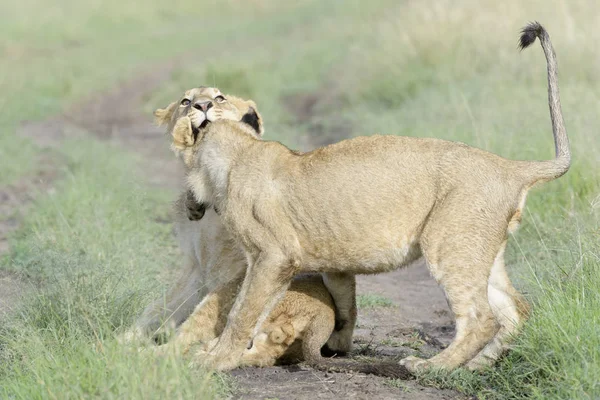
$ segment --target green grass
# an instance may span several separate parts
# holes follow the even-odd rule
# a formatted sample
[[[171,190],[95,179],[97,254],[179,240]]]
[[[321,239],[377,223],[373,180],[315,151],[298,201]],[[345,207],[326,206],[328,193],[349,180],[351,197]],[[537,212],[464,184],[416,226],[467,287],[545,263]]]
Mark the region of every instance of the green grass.
[[[36,144],[15,134],[19,121],[43,118],[147,68],[182,53],[191,53],[161,88],[145,99],[144,112],[164,106],[188,87],[206,83],[255,100],[265,120],[266,136],[294,147],[307,147],[306,136],[312,132],[311,142],[379,132],[459,140],[512,158],[545,159],[554,156],[546,96],[545,61],[539,45],[520,53],[516,49],[517,30],[529,20],[538,19],[550,32],[559,59],[561,99],[573,152],[573,165],[567,176],[530,192],[523,225],[509,243],[507,259],[512,277],[533,304],[533,313],[510,353],[494,368],[475,374],[460,370],[450,374],[435,373],[420,377],[420,382],[457,389],[484,398],[600,398],[600,247],[600,147],[598,113],[600,102],[597,15],[585,0],[479,3],[468,0],[423,2],[279,2],[263,0],[201,4],[186,0],[171,4],[108,1],[99,5],[61,0],[62,6],[50,10],[38,0],[0,5],[5,22],[0,27],[0,89],[2,93],[0,123],[0,183],[5,184],[35,171]],[[31,398],[118,398],[203,397],[225,389],[202,373],[185,368],[183,361],[170,359],[162,363],[122,350],[112,339],[113,332],[129,322],[170,275],[168,266],[178,263],[169,228],[147,217],[166,212],[169,199],[155,190],[134,183],[129,172],[135,164],[132,156],[93,142],[77,142],[57,151],[67,161],[56,193],[41,197],[13,241],[13,252],[3,260],[3,268],[28,275],[38,285],[19,314],[0,330],[0,397]],[[363,307],[370,303],[359,297]]]
[[[544,399],[583,398],[597,398],[600,391],[600,316],[598,312],[600,305],[600,296],[596,287],[600,281],[600,249],[597,232],[586,232],[581,221],[571,221],[575,229],[563,229],[548,238],[544,238],[544,245],[547,250],[540,250],[535,259],[528,257],[530,282],[526,282],[525,287],[531,290],[530,297],[533,301],[533,314],[514,344],[513,350],[495,367],[480,374],[458,373],[434,377],[433,382],[442,382],[452,387],[457,385],[469,392],[490,397],[515,398],[530,397]],[[559,248],[561,242],[570,244],[570,248]],[[423,382],[431,382],[430,376],[424,377]],[[541,267],[533,263],[546,264]]]
[[[136,182],[136,167],[131,156],[105,144],[87,140],[64,144],[63,151],[67,158],[64,176],[53,194],[36,202],[22,229],[14,240],[11,254],[3,260],[3,267],[31,278],[31,287],[27,289],[27,300],[10,320],[0,328],[0,397],[25,399],[98,397],[104,398],[208,398],[227,389],[201,371],[189,369],[185,360],[173,358],[157,359],[117,344],[113,338],[114,332],[129,325],[145,304],[158,295],[157,277],[169,281],[169,271],[178,263],[169,225],[156,223],[155,219],[167,211],[168,199],[159,192],[148,192]],[[123,168],[131,172],[123,175]]]
[[[377,295],[373,294],[365,294],[361,295],[357,295],[357,307],[361,309],[365,309],[379,307],[391,307],[395,304],[392,301],[382,296]]]

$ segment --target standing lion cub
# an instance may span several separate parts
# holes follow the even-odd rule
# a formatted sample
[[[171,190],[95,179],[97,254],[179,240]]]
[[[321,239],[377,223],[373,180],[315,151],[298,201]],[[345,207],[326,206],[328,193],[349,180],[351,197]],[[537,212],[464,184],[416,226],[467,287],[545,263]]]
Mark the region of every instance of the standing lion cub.
[[[246,260],[241,247],[230,237],[211,204],[198,203],[192,192],[188,191],[180,196],[175,208],[175,228],[180,246],[184,255],[184,268],[177,282],[164,299],[159,299],[147,307],[133,327],[120,338],[126,340],[143,338],[179,326],[192,312],[198,303],[209,293],[245,273]],[[248,129],[247,133],[253,138],[260,139],[263,133],[263,120],[254,102],[233,96],[226,96],[216,88],[202,87],[188,90],[181,100],[173,102],[164,109],[155,110],[156,124],[166,125],[169,132],[178,132],[195,140],[209,124],[219,120],[237,121]],[[335,328],[325,346],[330,352],[343,353],[350,351],[356,316],[355,287],[355,276],[350,274],[333,272],[323,274],[323,282],[334,300],[336,317]]]
[[[316,272],[375,273],[393,270],[423,256],[432,274],[443,288],[456,318],[456,334],[452,344],[428,361],[409,356],[400,362],[411,371],[432,367],[452,369],[465,364],[472,369],[493,363],[526,317],[526,304],[510,282],[504,266],[504,252],[509,234],[519,224],[527,193],[534,184],[559,178],[569,169],[571,156],[559,100],[556,58],[548,34],[540,24],[532,23],[522,30],[521,47],[527,47],[538,37],[547,58],[550,112],[557,158],[546,161],[514,161],[459,143],[436,139],[390,136],[359,137],[304,153],[293,152],[278,142],[261,141],[248,134],[249,127],[233,121],[216,121],[194,136],[189,129],[172,129],[173,147],[189,168],[188,182],[197,199],[218,209],[224,225],[245,251],[248,267],[244,281],[219,341],[202,362],[220,370],[236,368],[249,340],[284,294],[294,276],[303,271]],[[193,129],[193,122],[182,121]]]

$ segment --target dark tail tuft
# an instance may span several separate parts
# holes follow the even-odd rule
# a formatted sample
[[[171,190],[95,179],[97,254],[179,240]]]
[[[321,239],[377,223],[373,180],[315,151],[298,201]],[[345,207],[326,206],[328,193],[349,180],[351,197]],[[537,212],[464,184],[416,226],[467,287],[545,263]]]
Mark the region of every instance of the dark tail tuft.
[[[555,148],[555,157],[553,160],[534,162],[529,162],[529,167],[524,169],[526,172],[526,184],[532,185],[538,182],[543,182],[552,180],[561,176],[567,172],[570,166],[571,158],[569,141],[562,114],[558,84],[558,67],[555,53],[549,35],[539,22],[532,22],[522,29],[519,44],[521,50],[529,46],[538,38],[546,59],[548,82],[548,98]]]
[[[535,41],[536,37],[540,37],[545,31],[541,24],[537,22],[531,22],[521,30],[521,35],[519,41],[519,47],[521,51],[530,45]]]

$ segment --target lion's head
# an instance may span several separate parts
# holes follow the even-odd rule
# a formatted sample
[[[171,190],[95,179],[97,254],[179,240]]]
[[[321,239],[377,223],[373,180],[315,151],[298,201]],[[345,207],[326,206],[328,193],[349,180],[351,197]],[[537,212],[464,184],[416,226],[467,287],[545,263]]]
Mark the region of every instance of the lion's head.
[[[181,99],[170,104],[165,109],[157,109],[154,113],[157,125],[168,125],[167,132],[171,133],[175,140],[172,146],[181,149],[192,146],[201,132],[212,122],[219,120],[225,120],[240,121],[249,125],[255,133],[257,137],[261,137],[263,133],[263,122],[255,103],[251,100],[245,100],[232,96],[222,94],[218,88],[202,87],[187,90]],[[176,135],[179,130],[191,130],[193,135]],[[176,140],[181,137],[183,142]]]

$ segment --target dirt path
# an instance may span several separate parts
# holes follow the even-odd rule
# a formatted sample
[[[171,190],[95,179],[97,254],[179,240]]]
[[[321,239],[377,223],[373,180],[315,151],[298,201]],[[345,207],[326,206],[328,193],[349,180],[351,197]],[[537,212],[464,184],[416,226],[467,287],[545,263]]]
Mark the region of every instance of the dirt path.
[[[355,349],[353,353],[390,359],[399,359],[409,354],[431,355],[443,348],[451,339],[453,332],[452,318],[443,295],[422,264],[418,263],[411,267],[386,274],[358,277],[358,295],[375,295],[388,299],[392,305],[360,309],[357,328],[355,332]],[[174,192],[181,187],[181,171],[169,150],[163,134],[154,126],[150,115],[143,115],[139,110],[143,98],[167,79],[176,62],[172,62],[156,68],[145,75],[119,85],[113,90],[89,100],[59,116],[40,122],[22,124],[19,134],[33,138],[42,146],[53,147],[84,129],[105,140],[121,143],[139,151],[142,156],[142,169],[150,183]],[[235,399],[336,399],[341,398],[364,399],[441,399],[462,398],[456,392],[423,387],[412,381],[396,381],[358,374],[328,373],[292,366],[284,367],[239,369],[231,373],[236,385]],[[2,199],[1,216],[17,215],[0,220],[0,252],[7,249],[5,234],[18,226],[18,211],[31,197],[31,190],[21,190],[19,185],[0,188]],[[8,309],[18,300],[19,278],[4,273],[0,278],[0,311]],[[22,185],[29,187],[33,184],[46,191],[48,185],[35,178]],[[340,139],[340,129],[334,127],[332,139]],[[90,109],[82,120],[77,110]],[[324,143],[322,127],[319,131],[319,144]]]
[[[408,355],[419,354],[429,356],[438,352],[453,338],[453,321],[443,294],[422,263],[416,263],[408,268],[384,274],[358,277],[358,295],[376,295],[392,301],[393,305],[359,309],[358,321],[354,336],[354,355],[358,354],[385,359],[398,360]],[[453,391],[424,387],[413,381],[392,381],[387,379],[359,374],[337,373],[328,373],[295,367],[274,367],[270,368],[245,368],[232,372],[239,387],[236,399],[341,399],[455,399],[464,397]]]

